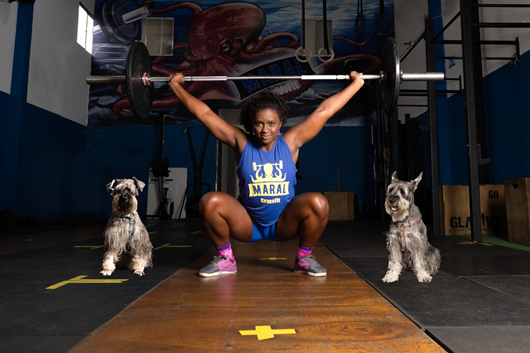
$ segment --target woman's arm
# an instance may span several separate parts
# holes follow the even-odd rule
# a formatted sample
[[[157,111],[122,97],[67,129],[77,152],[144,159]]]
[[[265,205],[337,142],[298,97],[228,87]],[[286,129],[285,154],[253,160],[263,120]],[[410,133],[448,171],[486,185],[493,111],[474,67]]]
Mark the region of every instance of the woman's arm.
[[[247,138],[245,133],[240,129],[228,123],[212,111],[205,103],[188,93],[184,88],[184,79],[181,73],[176,73],[169,82],[169,86],[178,99],[186,108],[192,114],[202,123],[215,138],[233,148],[238,152],[243,149]]]
[[[341,91],[323,101],[315,111],[305,120],[291,127],[288,131],[283,134],[284,138],[289,145],[294,159],[298,154],[298,149],[303,145],[315,137],[322,129],[328,120],[346,104],[360,89],[365,84],[361,74],[351,71],[350,76],[352,82]]]

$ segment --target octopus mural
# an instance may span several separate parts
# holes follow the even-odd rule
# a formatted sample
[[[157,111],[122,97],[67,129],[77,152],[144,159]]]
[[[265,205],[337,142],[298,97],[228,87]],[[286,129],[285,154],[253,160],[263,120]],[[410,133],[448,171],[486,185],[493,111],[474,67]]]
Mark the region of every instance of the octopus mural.
[[[315,65],[314,61],[304,62],[297,59],[296,52],[301,45],[298,35],[288,32],[268,32],[265,28],[267,20],[264,10],[258,5],[248,2],[231,2],[215,5],[205,9],[193,2],[178,2],[165,7],[157,8],[155,1],[132,1],[137,7],[149,7],[152,16],[160,15],[176,10],[188,10],[192,18],[187,31],[187,42],[174,42],[173,52],[183,58],[181,62],[170,63],[167,57],[154,57],[152,62],[153,74],[157,76],[168,76],[180,72],[185,76],[294,76],[310,74],[345,74],[352,70],[368,73],[379,72],[380,60],[374,55],[361,53],[346,55]],[[273,88],[287,101],[295,100],[302,95],[313,85],[313,81],[239,80],[237,81],[195,82],[186,83],[186,90],[196,97],[204,101],[219,102],[221,106],[237,107],[244,99],[264,89]],[[100,114],[103,109],[111,109],[116,118],[111,120],[117,121],[121,118],[130,118],[132,113],[124,85],[117,85],[113,97],[119,96],[114,101],[98,88],[91,89],[91,111],[95,114]],[[172,115],[180,107],[180,102],[169,90],[166,84],[160,84],[155,90],[152,115],[155,119],[160,112]],[[371,38],[357,42],[345,36],[333,36],[334,41],[341,41],[355,48],[364,46]]]

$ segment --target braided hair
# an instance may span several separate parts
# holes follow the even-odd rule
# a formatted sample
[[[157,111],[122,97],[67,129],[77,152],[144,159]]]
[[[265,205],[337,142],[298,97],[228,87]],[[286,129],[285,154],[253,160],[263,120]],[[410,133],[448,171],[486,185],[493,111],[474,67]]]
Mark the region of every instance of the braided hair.
[[[275,111],[278,115],[282,126],[285,124],[289,110],[284,101],[280,96],[271,90],[267,90],[251,97],[244,102],[240,113],[239,122],[245,129],[247,133],[251,133],[252,131],[253,120],[258,112],[268,109]]]

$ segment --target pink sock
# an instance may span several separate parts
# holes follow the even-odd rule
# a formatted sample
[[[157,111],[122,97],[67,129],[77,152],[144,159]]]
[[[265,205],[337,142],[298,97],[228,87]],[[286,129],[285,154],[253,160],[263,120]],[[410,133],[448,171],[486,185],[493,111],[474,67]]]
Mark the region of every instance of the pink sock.
[[[306,255],[310,255],[312,253],[313,247],[307,247],[299,246],[298,250],[297,257],[301,257]]]
[[[231,246],[231,243],[229,242],[225,245],[220,247],[216,247],[217,250],[219,254],[229,259],[234,257]]]

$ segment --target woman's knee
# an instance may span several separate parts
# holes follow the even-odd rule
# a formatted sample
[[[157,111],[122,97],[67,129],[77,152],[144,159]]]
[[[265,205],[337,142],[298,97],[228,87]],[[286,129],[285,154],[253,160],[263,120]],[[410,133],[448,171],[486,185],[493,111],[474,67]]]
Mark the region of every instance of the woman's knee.
[[[312,192],[304,194],[304,202],[309,208],[310,212],[314,214],[320,218],[324,218],[328,216],[329,212],[329,205],[327,200],[325,196],[320,193]]]
[[[313,206],[315,210],[316,213],[322,217],[327,217],[329,214],[329,204],[326,197],[323,194],[319,193],[313,193],[313,198],[314,196],[313,202]]]
[[[214,212],[220,208],[223,204],[223,199],[225,194],[215,191],[206,193],[200,200],[199,205],[199,210],[200,214],[210,214]]]

